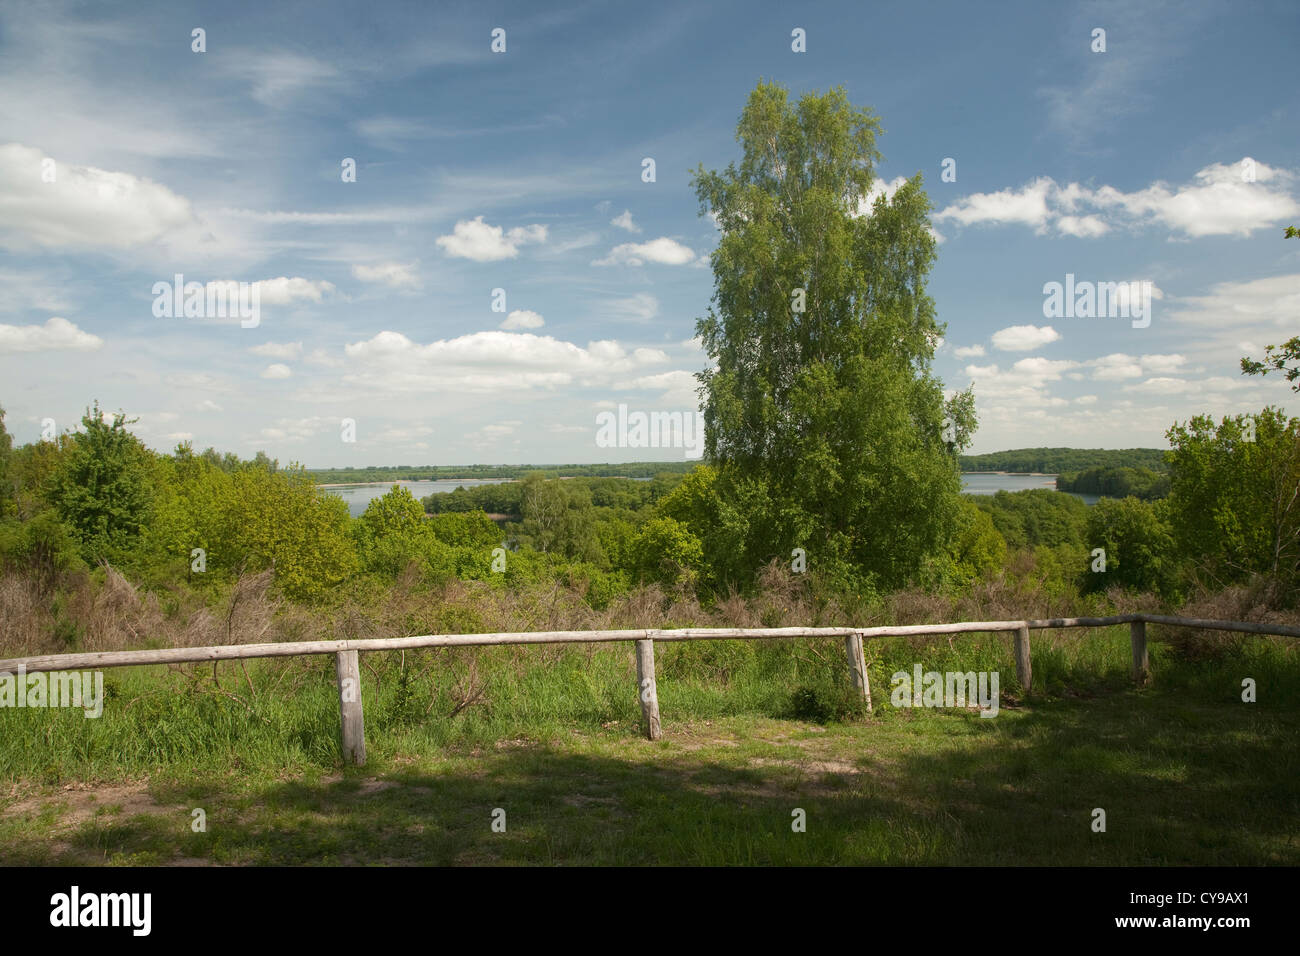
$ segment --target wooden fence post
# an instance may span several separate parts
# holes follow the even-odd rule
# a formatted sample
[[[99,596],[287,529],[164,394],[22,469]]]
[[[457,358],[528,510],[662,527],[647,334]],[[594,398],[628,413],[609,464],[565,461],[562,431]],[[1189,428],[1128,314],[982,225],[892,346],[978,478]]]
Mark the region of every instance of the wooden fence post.
[[[863,647],[863,639],[861,633],[853,633],[845,637],[846,651],[851,678],[855,688],[865,699],[868,712],[872,712],[872,702],[869,683],[869,677],[865,663]]]
[[[336,653],[336,671],[340,703],[342,752],[345,763],[363,765],[366,760],[363,708],[362,704],[358,652],[353,649]]]
[[[1130,623],[1130,632],[1132,651],[1132,672],[1134,681],[1140,685],[1146,683],[1150,676],[1150,671],[1146,635],[1146,620],[1137,620]]]
[[[1025,694],[1030,695],[1032,684],[1032,674],[1029,635],[1029,628],[1025,625],[1021,625],[1015,632],[1014,642],[1015,660],[1017,677]]]
[[[649,740],[659,740],[662,735],[655,677],[654,652],[654,643],[652,639],[636,640],[636,663],[638,691],[642,714],[642,729]]]

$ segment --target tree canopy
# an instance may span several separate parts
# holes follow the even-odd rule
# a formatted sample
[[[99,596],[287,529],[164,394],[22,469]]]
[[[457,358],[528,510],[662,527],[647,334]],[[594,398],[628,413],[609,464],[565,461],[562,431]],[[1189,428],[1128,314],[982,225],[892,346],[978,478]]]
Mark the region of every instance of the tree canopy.
[[[727,529],[713,558],[735,578],[803,547],[812,567],[849,566],[885,583],[901,583],[944,547],[956,523],[960,486],[954,453],[967,445],[974,426],[973,397],[968,390],[945,402],[941,384],[929,369],[942,330],[925,287],[935,248],[928,220],[930,205],[917,174],[889,198],[873,188],[879,120],[867,109],[853,106],[842,89],[803,95],[796,104],[777,83],[759,83],[742,112],[737,135],[743,158],[722,172],[698,169],[693,179],[702,212],[711,214],[723,234],[712,257],[715,288],[711,306],[696,328],[713,367],[699,374],[706,426],[706,455],[718,468],[719,515]]]

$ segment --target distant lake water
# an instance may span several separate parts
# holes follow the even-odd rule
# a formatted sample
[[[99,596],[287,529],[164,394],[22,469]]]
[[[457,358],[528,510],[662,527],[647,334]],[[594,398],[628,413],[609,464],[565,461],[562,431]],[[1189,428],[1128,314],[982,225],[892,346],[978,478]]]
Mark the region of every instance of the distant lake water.
[[[326,492],[339,496],[347,503],[350,514],[355,517],[362,515],[371,501],[388,493],[394,483],[410,491],[417,501],[430,494],[450,492],[459,487],[469,488],[478,486],[502,483],[512,479],[441,479],[437,480],[416,481],[402,480],[370,484],[341,485],[324,488]]]
[[[417,500],[434,493],[450,492],[459,487],[468,488],[505,482],[512,479],[441,479],[428,481],[400,481],[369,484],[340,485],[326,488],[327,492],[343,498],[353,518],[363,514],[370,501],[387,493],[394,483],[406,487]],[[965,473],[961,476],[964,492],[977,495],[992,495],[1001,489],[1011,492],[1036,488],[1055,489],[1055,475],[1039,475],[988,473]],[[1089,505],[1097,503],[1098,495],[1075,494]]]
[[[1041,488],[1055,490],[1055,475],[1037,475],[982,472],[984,473],[962,473],[963,490],[967,493],[975,495],[992,495],[1001,490],[1011,492]],[[1090,505],[1097,503],[1098,495],[1072,493]]]

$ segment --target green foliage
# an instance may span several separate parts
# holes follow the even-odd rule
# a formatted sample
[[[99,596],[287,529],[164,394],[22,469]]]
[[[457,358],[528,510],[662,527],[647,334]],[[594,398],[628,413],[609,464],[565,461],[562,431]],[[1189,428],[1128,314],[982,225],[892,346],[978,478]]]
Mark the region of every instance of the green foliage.
[[[1084,542],[1084,531],[1089,508],[1080,500],[1072,495],[1046,489],[1031,489],[1017,492],[998,491],[992,496],[967,496],[975,506],[990,514],[994,526],[1011,548],[1070,545],[1081,546]]]
[[[1017,473],[1059,474],[1083,471],[1094,468],[1143,468],[1159,471],[1167,470],[1163,450],[1141,448],[1123,449],[1026,448],[969,456],[964,455],[959,458],[961,472],[998,471]]]
[[[84,567],[78,541],[72,532],[53,510],[46,509],[25,521],[6,519],[0,522],[0,555],[6,570],[24,568],[34,574],[44,590],[51,589],[59,577],[72,570]]]
[[[490,549],[500,545],[504,536],[499,526],[482,511],[472,511],[461,513],[448,513],[431,516],[427,521],[427,525],[434,537],[445,544],[453,547],[484,548]]]
[[[4,408],[0,406],[0,520],[15,513],[17,509],[16,492],[10,471],[10,461],[12,457],[12,437],[8,432],[4,422],[5,414]]]
[[[694,580],[703,562],[703,550],[700,540],[684,524],[671,517],[657,517],[648,522],[634,538],[629,549],[631,568],[648,580],[671,584]]]
[[[1131,497],[1122,499],[1103,498],[1089,512],[1086,535],[1089,548],[1105,549],[1106,568],[1105,572],[1090,572],[1085,580],[1090,590],[1102,590],[1114,584],[1132,590],[1169,596],[1173,593],[1176,556],[1163,502],[1152,504]]]
[[[1268,407],[1258,414],[1224,417],[1217,426],[1209,416],[1198,416],[1169,430],[1172,478],[1169,508],[1172,531],[1180,552],[1193,562],[1197,571],[1219,586],[1245,581],[1255,575],[1267,575],[1283,603],[1294,603],[1300,593],[1300,455],[1300,419],[1286,417],[1280,409]]]
[[[1114,498],[1136,497],[1145,501],[1168,496],[1170,484],[1169,476],[1147,468],[1122,467],[1118,468],[1098,467],[1078,473],[1063,473],[1057,476],[1056,486],[1059,491],[1096,495]]]
[[[995,527],[991,516],[966,497],[961,503],[956,532],[948,545],[946,555],[949,575],[954,582],[960,584],[969,584],[1004,567],[1007,555],[1007,543]]]
[[[421,505],[404,486],[394,485],[386,495],[372,499],[363,515],[354,523],[353,530],[359,559],[366,569],[393,577],[415,562],[434,572],[450,572],[451,560],[447,546],[435,536]]]
[[[1272,371],[1282,371],[1286,380],[1293,383],[1292,390],[1300,393],[1300,336],[1295,336],[1278,346],[1268,345],[1265,349],[1265,358],[1260,362],[1245,357],[1241,358],[1241,367],[1244,374],[1251,375],[1265,375]]]
[[[125,427],[136,420],[129,420],[120,412],[107,424],[97,402],[82,418],[84,432],[75,436],[68,451],[49,479],[47,494],[60,516],[77,537],[84,557],[89,561],[114,558],[137,538],[145,526],[153,494],[151,482],[152,454]]]
[[[820,724],[841,723],[863,715],[865,711],[865,701],[855,689],[841,681],[803,684],[791,693],[787,714],[794,719]]]
[[[591,492],[585,487],[560,479],[545,479],[533,472],[521,481],[521,539],[531,547],[545,553],[557,553],[571,558],[603,564],[607,561],[600,544]]]
[[[964,447],[973,424],[969,401],[946,402],[929,368],[941,330],[924,284],[935,254],[927,217],[930,206],[917,175],[887,200],[878,196],[870,216],[858,215],[872,184],[878,121],[868,110],[851,107],[842,89],[806,95],[793,107],[781,86],[761,82],[748,99],[737,130],[744,158],[721,173],[698,170],[693,179],[702,212],[712,212],[723,232],[713,258],[714,304],[696,328],[714,367],[702,373],[707,457],[716,464],[721,547],[709,555],[727,579],[744,579],[774,556],[784,559],[799,546],[830,564],[849,562],[889,583],[902,583],[946,543],[958,508],[959,480],[944,440],[945,424],[955,424],[952,445]]]

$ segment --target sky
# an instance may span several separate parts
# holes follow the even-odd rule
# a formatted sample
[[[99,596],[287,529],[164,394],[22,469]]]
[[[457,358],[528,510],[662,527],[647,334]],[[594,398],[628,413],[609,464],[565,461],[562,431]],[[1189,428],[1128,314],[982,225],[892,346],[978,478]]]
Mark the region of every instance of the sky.
[[[1197,414],[1231,415],[1300,403],[1280,376],[1243,377],[1239,359],[1300,333],[1300,240],[1281,238],[1300,218],[1300,86],[1294,78],[1300,3],[1280,2],[588,3],[0,3],[0,401],[17,444],[74,427],[92,402],[138,419],[130,428],[162,452],[180,443],[319,466],[682,460],[691,450],[600,445],[597,415],[614,410],[696,412],[695,374],[710,364],[694,336],[714,289],[709,257],[720,235],[695,198],[691,172],[740,160],[734,131],[746,98],[762,78],[800,94],[837,87],[881,117],[877,193],[922,174],[938,250],[928,289],[946,331],[932,368],[950,392],[973,384],[980,424],[970,452],[1037,446],[1166,447],[1166,429]],[[1047,285],[1133,283],[1151,297],[1143,318],[1083,308],[1049,316]],[[168,314],[177,275],[206,291],[243,289],[259,308],[240,316]]]

